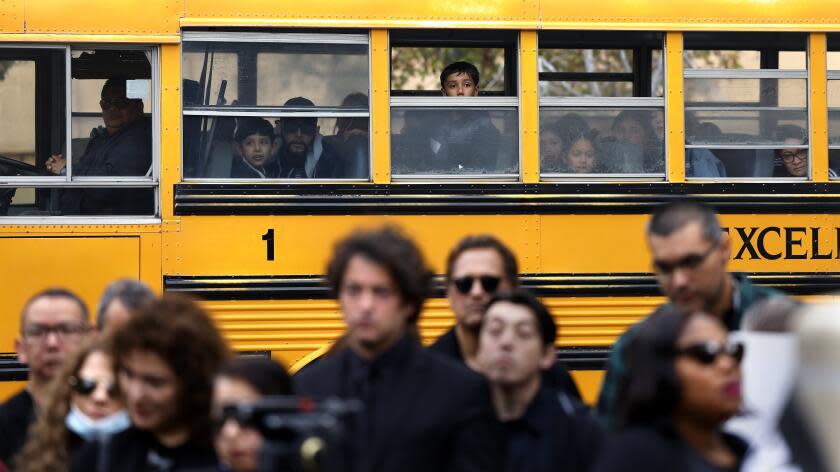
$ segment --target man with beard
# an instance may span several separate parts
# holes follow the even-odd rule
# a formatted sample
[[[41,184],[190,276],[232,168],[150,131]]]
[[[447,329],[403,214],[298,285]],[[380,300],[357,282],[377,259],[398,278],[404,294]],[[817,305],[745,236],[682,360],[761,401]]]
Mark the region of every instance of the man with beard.
[[[323,179],[344,177],[345,173],[341,167],[339,155],[329,140],[325,140],[319,132],[318,119],[314,117],[287,117],[277,120],[281,142],[281,147],[276,164],[278,168],[277,177],[284,179],[313,178]],[[295,97],[285,102],[284,107],[297,108],[314,108],[313,102],[303,97]]]
[[[756,302],[783,294],[770,288],[752,285],[745,275],[726,272],[731,253],[731,243],[727,234],[723,233],[716,214],[710,207],[697,202],[677,201],[658,209],[653,215],[647,227],[647,239],[660,289],[668,299],[668,303],[675,305],[683,313],[703,312],[718,317],[729,331],[740,329],[743,314]],[[635,327],[631,327],[618,339],[613,347],[598,402],[598,411],[612,425],[615,416],[614,403],[617,386],[625,372],[624,350],[634,335]]]
[[[430,349],[463,363],[474,370],[478,370],[477,358],[478,336],[485,310],[493,295],[500,291],[508,291],[519,286],[518,264],[515,256],[511,250],[495,237],[488,235],[472,235],[464,238],[451,250],[447,260],[447,297],[450,308],[455,316],[456,324],[430,346]],[[548,383],[556,386],[575,398],[580,399],[580,395],[575,383],[564,366],[557,361],[546,373]]]

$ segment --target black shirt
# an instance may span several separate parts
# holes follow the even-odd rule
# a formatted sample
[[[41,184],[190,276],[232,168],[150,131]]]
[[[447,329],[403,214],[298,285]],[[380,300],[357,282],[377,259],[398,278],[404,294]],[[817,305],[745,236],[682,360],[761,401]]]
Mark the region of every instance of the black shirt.
[[[552,385],[559,389],[578,401],[582,401],[580,393],[574,380],[563,363],[558,360],[549,370],[545,371],[543,378],[547,385]],[[429,349],[438,353],[454,359],[465,365],[465,360],[459,346],[454,326],[429,346]]]
[[[158,442],[154,435],[148,432],[131,428],[112,437],[108,443],[104,446],[97,442],[86,442],[71,459],[70,472],[102,472],[106,471],[147,472],[216,472],[219,468],[219,464],[214,450],[210,442],[199,442],[192,439],[181,445],[174,447],[168,447]]]
[[[25,444],[27,432],[30,426],[36,420],[36,415],[34,399],[28,391],[24,389],[0,405],[0,462],[10,466],[14,456],[18,454]]]
[[[516,420],[503,422],[507,445],[507,457],[505,471],[510,472],[585,471],[592,467],[603,441],[603,433],[599,423],[588,411],[569,399],[565,393],[544,385],[540,389],[522,417]]]

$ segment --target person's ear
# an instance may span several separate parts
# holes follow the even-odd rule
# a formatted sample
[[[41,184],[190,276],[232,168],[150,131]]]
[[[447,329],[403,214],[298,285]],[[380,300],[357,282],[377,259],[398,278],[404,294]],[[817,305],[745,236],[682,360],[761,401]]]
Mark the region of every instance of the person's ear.
[[[25,349],[24,348],[23,341],[20,337],[16,337],[14,343],[15,351],[19,362],[23,364],[28,364],[28,357]]]
[[[722,232],[721,239],[719,243],[721,252],[723,256],[724,261],[728,262],[731,257],[731,240],[727,232]]]
[[[543,355],[540,360],[539,365],[541,370],[548,370],[553,366],[556,361],[556,355],[557,357],[556,348],[553,344],[549,346],[545,347]]]

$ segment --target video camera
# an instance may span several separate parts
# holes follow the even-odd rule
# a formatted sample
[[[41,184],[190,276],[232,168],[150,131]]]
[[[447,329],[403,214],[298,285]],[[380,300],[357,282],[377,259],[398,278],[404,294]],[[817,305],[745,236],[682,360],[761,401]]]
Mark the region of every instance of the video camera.
[[[260,472],[342,472],[347,462],[347,449],[348,433],[356,416],[362,409],[362,404],[357,400],[344,400],[332,398],[316,402],[307,397],[277,396],[263,398],[257,401],[230,404],[223,407],[223,417],[254,428],[260,432],[264,440],[260,455]]]

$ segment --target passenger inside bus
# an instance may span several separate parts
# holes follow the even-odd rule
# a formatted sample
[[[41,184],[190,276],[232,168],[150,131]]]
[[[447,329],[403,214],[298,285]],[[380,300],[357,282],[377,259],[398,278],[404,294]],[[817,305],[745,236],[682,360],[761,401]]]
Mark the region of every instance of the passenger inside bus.
[[[332,143],[337,150],[340,157],[341,172],[333,177],[364,179],[369,177],[369,125],[367,117],[341,117],[336,120],[335,135],[324,138]],[[355,92],[347,95],[341,102],[341,107],[367,108],[368,104],[368,96],[360,92]]]
[[[567,139],[564,140],[562,159],[566,172],[588,174],[600,172],[601,164],[598,153],[597,142],[597,130],[577,130],[576,132],[568,134]]]
[[[796,147],[796,148],[777,149],[775,153],[777,160],[775,164],[773,177],[807,177],[809,173],[808,152],[807,148]],[[798,146],[805,145],[808,143],[806,131],[801,127],[793,125],[782,125],[777,128],[776,136],[777,140],[782,142],[787,145]],[[836,178],[837,174],[833,169],[829,168],[829,177]]]
[[[110,77],[102,87],[100,106],[104,125],[93,130],[84,152],[73,164],[73,176],[144,176],[149,174],[152,162],[152,133],[151,120],[144,117],[142,99],[127,98],[127,79],[119,77]],[[145,214],[150,212],[153,201],[151,190],[145,189],[101,189],[66,189],[61,192],[59,205],[63,214]],[[54,154],[45,162],[48,172],[58,175],[66,174],[66,157],[62,154]]]
[[[709,149],[691,148],[685,149],[685,173],[687,177],[727,177],[727,172],[726,167]],[[719,141],[722,133],[719,127],[713,123],[709,122],[700,123],[692,114],[685,115],[686,132],[688,135],[693,136],[701,141],[712,142]]]
[[[281,138],[280,151],[278,155],[278,168],[277,178],[332,178],[341,176],[341,170],[338,152],[334,147],[333,143],[325,139],[319,132],[318,119],[314,117],[285,117],[277,120]],[[314,107],[314,103],[303,97],[296,97],[287,101],[283,106],[290,107],[305,108]]]
[[[233,155],[230,174],[230,178],[270,178],[275,176],[277,170],[273,155],[277,145],[273,127],[267,120],[255,117],[241,117],[238,121],[234,138],[237,152]]]
[[[578,134],[582,134],[588,131],[589,127],[584,119],[579,115],[575,113],[569,113],[557,119],[547,119],[540,127],[540,151],[541,171],[545,173],[563,173],[568,172],[567,167],[564,161],[564,138]]]
[[[604,150],[606,165],[611,173],[655,173],[664,171],[664,151],[659,140],[654,137],[654,132],[647,112],[639,110],[624,110],[617,115],[611,127],[611,136],[604,140],[605,146]]]

